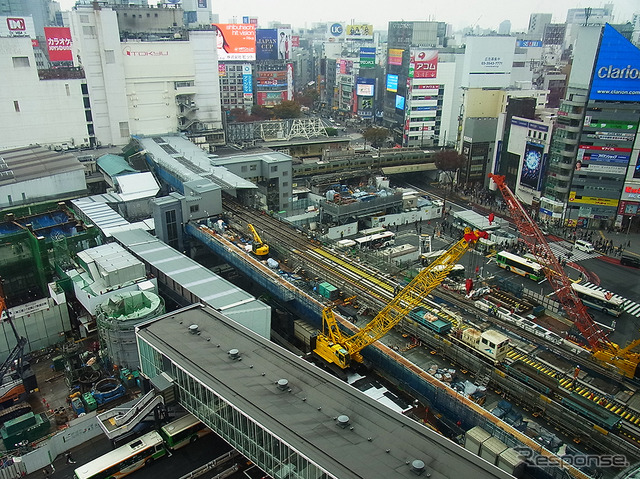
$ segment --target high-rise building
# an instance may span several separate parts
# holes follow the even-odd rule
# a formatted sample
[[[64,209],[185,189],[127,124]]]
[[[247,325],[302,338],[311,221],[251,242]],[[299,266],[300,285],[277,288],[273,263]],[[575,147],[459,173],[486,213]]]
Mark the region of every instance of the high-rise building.
[[[546,25],[550,24],[552,19],[552,14],[548,13],[532,13],[530,16],[529,24],[527,33],[529,38],[541,40],[543,37]]]
[[[558,113],[557,127],[553,134],[548,171],[540,212],[551,219],[572,227],[584,227],[627,226],[636,218],[640,204],[640,167],[638,161],[639,144],[636,139],[640,120],[640,96],[637,85],[640,69],[640,51],[609,24],[602,26],[582,26],[578,32],[572,70],[566,95]]]

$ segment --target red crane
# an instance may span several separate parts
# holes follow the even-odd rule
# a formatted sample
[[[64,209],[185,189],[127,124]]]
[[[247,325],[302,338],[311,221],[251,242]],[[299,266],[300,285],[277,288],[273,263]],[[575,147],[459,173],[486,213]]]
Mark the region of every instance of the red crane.
[[[488,174],[498,187],[509,209],[511,215],[523,240],[540,263],[544,268],[545,275],[554,290],[568,317],[576,326],[588,343],[595,358],[612,365],[618,369],[620,373],[628,377],[634,377],[638,363],[640,363],[640,355],[631,352],[629,347],[621,350],[618,345],[612,342],[593,320],[584,305],[571,286],[572,281],[567,276],[538,226],[531,218],[505,182],[505,177],[500,175]]]

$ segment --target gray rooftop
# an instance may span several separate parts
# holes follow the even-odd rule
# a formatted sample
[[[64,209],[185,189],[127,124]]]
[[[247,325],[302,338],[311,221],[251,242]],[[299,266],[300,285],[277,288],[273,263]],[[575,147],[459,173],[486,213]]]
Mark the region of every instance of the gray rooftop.
[[[84,170],[84,166],[71,154],[66,152],[62,153],[38,146],[27,147],[4,150],[0,150],[0,185],[54,176],[60,174],[78,170]]]
[[[183,137],[166,135],[147,138],[135,138],[146,151],[161,167],[180,179],[183,183],[202,178],[206,178],[224,189],[237,188],[255,189],[255,185],[249,181],[242,178],[222,167],[214,166],[207,152]]]
[[[418,423],[389,409],[355,389],[280,347],[235,324],[213,309],[198,304],[162,317],[141,327],[137,334],[202,383],[232,404],[334,477],[343,478],[416,478],[410,467],[413,460],[423,461],[431,478],[458,478],[475,479],[492,478],[509,479],[510,475]],[[340,428],[335,419],[342,415],[348,415],[352,427]],[[277,389],[276,384],[281,379],[288,379],[290,391]],[[243,361],[232,360],[227,353],[232,349],[238,349]],[[201,335],[190,334],[188,327],[197,323]]]
[[[237,322],[268,337],[270,324],[270,307],[235,285],[217,275],[195,261],[172,248],[147,232],[140,229],[133,229],[113,232],[113,237],[127,249],[146,263],[151,265],[182,289],[181,295],[186,298],[192,297],[212,306]]]

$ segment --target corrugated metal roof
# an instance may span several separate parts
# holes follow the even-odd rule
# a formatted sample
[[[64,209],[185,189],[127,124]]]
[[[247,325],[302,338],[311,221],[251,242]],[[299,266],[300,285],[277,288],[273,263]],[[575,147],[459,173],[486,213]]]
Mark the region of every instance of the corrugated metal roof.
[[[156,268],[168,278],[202,302],[206,303],[230,316],[239,323],[262,335],[268,334],[270,323],[270,307],[259,301],[250,294],[212,272],[195,261],[177,251],[143,230],[113,232],[113,237],[140,259]],[[182,297],[188,297],[186,293],[182,293]]]
[[[0,185],[13,183],[54,176],[58,174],[66,173],[79,170],[84,170],[84,166],[71,154],[66,152],[61,153],[38,146],[32,146],[28,147],[3,150],[0,151]]]
[[[132,168],[122,156],[111,154],[104,154],[96,160],[96,163],[100,169],[104,171],[107,175],[113,178],[120,175],[125,175],[138,172],[133,168]]]

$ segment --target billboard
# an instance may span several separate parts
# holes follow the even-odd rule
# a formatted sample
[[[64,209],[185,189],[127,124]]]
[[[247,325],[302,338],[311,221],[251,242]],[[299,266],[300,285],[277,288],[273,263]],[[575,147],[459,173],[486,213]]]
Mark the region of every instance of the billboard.
[[[256,60],[256,32],[255,25],[249,24],[214,24],[217,31],[217,52],[219,61],[230,61],[234,60],[251,61]]]
[[[640,178],[640,153],[639,153],[636,163],[634,171],[633,178]]]
[[[291,37],[291,29],[284,29],[280,28],[278,31],[278,41],[277,45],[278,47],[278,59],[283,60],[291,60],[291,50],[292,46]]]
[[[242,68],[243,76],[242,74],[243,86],[243,97],[246,99],[253,99],[252,73],[251,64],[245,63]]]
[[[402,49],[393,49],[393,48],[388,50],[388,64],[391,65],[402,65],[402,55],[404,50]]]
[[[44,27],[45,36],[47,43],[47,47],[50,61],[54,62],[59,61],[73,61],[72,44],[72,39],[70,29],[66,27]]]
[[[327,31],[326,36],[328,41],[331,42],[341,41],[345,39],[345,24],[337,22],[327,25]]]
[[[396,95],[395,100],[395,108],[397,109],[404,110],[405,104],[405,97],[404,97],[400,95]]]
[[[33,19],[31,16],[20,17],[12,16],[0,16],[0,37],[29,37],[35,39],[36,37]]]
[[[611,26],[606,23],[600,46],[593,76],[589,99],[594,100],[626,101],[635,102],[640,101],[640,50],[631,43]]]
[[[411,50],[409,73],[409,76],[415,78],[434,78],[437,76],[438,54],[438,50]]]
[[[363,24],[361,25],[346,25],[346,39],[351,40],[373,40],[373,25],[367,24]]]
[[[256,60],[276,60],[278,57],[277,41],[278,42],[278,29],[258,29],[256,32]]]
[[[356,80],[356,96],[370,97],[374,96],[375,79],[371,78],[364,78],[358,77]]]
[[[579,195],[576,191],[570,191],[569,196],[569,203],[588,204],[604,206],[613,206],[617,207],[619,203],[618,199],[605,198],[584,196]]]
[[[293,77],[294,79],[293,70],[293,64],[288,62],[287,67],[287,100],[293,101],[294,99],[294,82]]]
[[[300,36],[294,35],[292,35],[291,40],[292,47],[300,47]]]
[[[527,141],[523,158],[520,180],[521,185],[537,190],[543,168],[543,146],[528,142]]]
[[[522,47],[526,48],[531,47],[542,47],[544,43],[540,40],[517,40],[516,42],[516,46],[518,47]]]
[[[360,68],[375,68],[376,49],[375,47],[360,47]]]
[[[397,92],[398,86],[398,75],[392,74],[387,74],[386,85],[386,90],[392,92]]]

